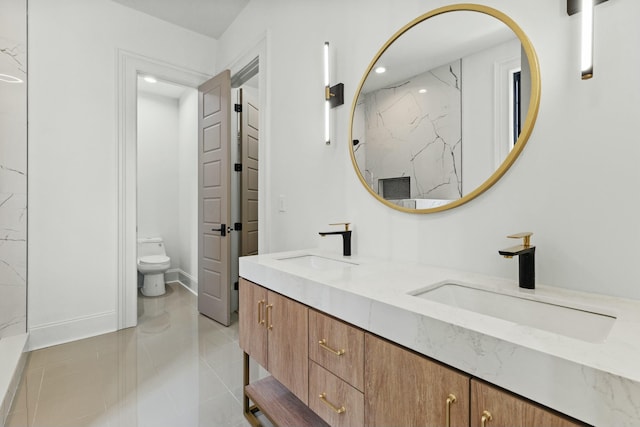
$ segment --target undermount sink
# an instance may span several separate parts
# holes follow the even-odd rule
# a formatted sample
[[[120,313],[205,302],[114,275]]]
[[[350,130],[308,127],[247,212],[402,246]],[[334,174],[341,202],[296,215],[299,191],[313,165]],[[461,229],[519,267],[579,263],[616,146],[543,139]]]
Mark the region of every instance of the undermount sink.
[[[283,258],[279,258],[278,260],[284,262],[295,265],[316,269],[321,270],[325,270],[345,268],[353,267],[359,265],[356,263],[347,261],[337,260],[315,255],[301,255],[299,256],[295,256]]]
[[[443,283],[429,288],[410,292],[410,295],[512,322],[538,329],[593,343],[602,342],[606,339],[612,327],[616,320],[615,316],[585,309],[573,307],[554,302],[538,300],[533,296],[529,297],[511,295],[454,283]]]

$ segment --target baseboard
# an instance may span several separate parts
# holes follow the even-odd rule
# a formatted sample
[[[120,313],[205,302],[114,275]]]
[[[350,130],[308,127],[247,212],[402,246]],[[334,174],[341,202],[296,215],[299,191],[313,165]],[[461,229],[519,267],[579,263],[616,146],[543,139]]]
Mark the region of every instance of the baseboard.
[[[198,293],[198,284],[197,280],[194,277],[187,273],[182,270],[179,270],[178,277],[178,281],[180,282],[191,291],[195,294],[197,295]]]
[[[51,346],[112,332],[117,329],[117,313],[115,310],[88,316],[85,316],[69,320],[30,327],[29,332],[28,350],[30,351]]]
[[[164,274],[165,283],[178,281],[179,279],[179,275],[180,269],[168,269]]]
[[[27,358],[26,347],[28,339],[28,333],[1,338],[0,343],[0,426],[4,426],[19,385]]]
[[[181,286],[185,289],[190,292],[197,297],[197,293],[195,292],[185,284],[184,283],[180,281],[177,281],[173,283],[175,283],[179,284]]]

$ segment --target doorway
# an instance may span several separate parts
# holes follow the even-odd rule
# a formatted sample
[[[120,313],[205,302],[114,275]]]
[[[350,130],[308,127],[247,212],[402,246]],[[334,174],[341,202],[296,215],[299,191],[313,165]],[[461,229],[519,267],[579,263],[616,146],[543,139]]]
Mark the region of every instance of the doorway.
[[[118,59],[119,79],[118,84],[118,109],[119,113],[118,128],[118,232],[116,237],[118,250],[117,266],[118,270],[118,291],[115,297],[118,316],[117,330],[137,325],[137,208],[137,170],[137,78],[139,74],[152,74],[163,80],[195,89],[210,77],[209,76],[137,55],[126,51],[118,51]],[[266,43],[263,39],[246,56],[236,60],[230,68],[234,77],[254,59],[266,64]],[[258,214],[262,224],[266,224],[265,174],[262,170],[258,178],[259,187],[262,193],[258,202]],[[260,83],[258,91],[258,102],[263,105],[266,101],[265,84],[266,79],[265,72],[256,77]],[[260,158],[265,160],[268,156],[266,149],[266,127],[260,128]],[[260,250],[264,251],[267,246],[261,229],[258,234]],[[237,306],[237,291],[232,291],[236,296],[232,298],[233,308]],[[264,117],[266,109],[262,108],[259,116]],[[237,268],[237,259],[234,264]]]
[[[170,260],[170,267],[164,274],[168,282],[179,281],[193,293],[197,293],[197,167],[197,89],[158,79],[151,75],[138,75],[137,113],[137,238],[162,238],[165,254]],[[142,275],[138,273],[139,288]]]
[[[258,178],[258,155],[251,155],[258,146],[259,136],[258,113],[259,86],[258,63],[247,65],[255,69],[250,72],[243,72],[243,79],[232,79],[232,97],[235,101],[234,106],[235,113],[231,117],[232,140],[231,147],[232,164],[239,164],[241,170],[232,175],[231,186],[232,201],[231,212],[234,223],[240,223],[242,229],[240,233],[232,233],[231,250],[231,280],[233,287],[231,298],[231,312],[237,311],[239,306],[238,284],[239,280],[239,256],[258,254],[258,235],[259,229],[258,208],[259,190],[256,186]]]

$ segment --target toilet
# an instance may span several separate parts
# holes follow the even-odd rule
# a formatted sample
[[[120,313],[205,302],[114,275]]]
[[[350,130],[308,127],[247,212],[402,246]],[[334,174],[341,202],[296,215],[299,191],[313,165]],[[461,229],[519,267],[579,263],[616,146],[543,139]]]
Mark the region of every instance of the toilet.
[[[164,273],[170,268],[170,259],[166,254],[164,244],[162,238],[158,237],[150,238],[139,238],[137,245],[137,271],[143,275],[143,282],[141,291],[144,296],[156,296],[163,295],[166,291],[165,286]]]

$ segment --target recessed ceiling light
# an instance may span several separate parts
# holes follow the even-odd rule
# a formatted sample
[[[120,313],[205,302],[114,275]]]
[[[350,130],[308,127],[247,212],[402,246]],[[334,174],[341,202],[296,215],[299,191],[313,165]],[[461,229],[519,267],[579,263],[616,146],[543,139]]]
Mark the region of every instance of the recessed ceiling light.
[[[427,89],[423,89],[425,88],[421,89],[418,91],[420,94],[424,94],[427,93]]]
[[[382,74],[382,73],[386,72],[386,68],[383,66],[379,66],[375,68],[375,72],[378,74]]]
[[[17,77],[5,74],[0,74],[0,81],[1,81],[9,83],[21,83],[24,81],[23,80]]]
[[[157,79],[154,77],[150,75],[148,75],[143,78],[146,82],[151,83],[157,83]]]

